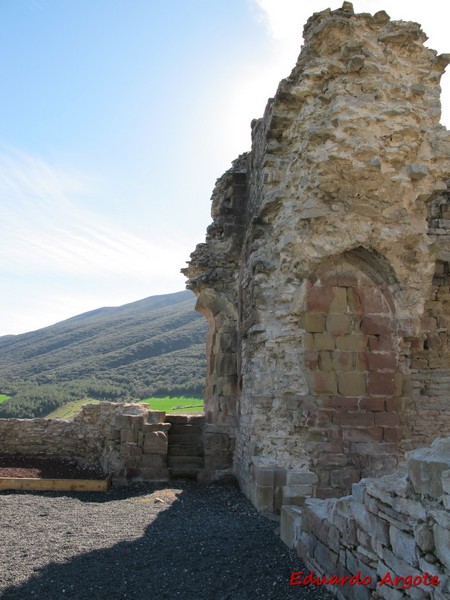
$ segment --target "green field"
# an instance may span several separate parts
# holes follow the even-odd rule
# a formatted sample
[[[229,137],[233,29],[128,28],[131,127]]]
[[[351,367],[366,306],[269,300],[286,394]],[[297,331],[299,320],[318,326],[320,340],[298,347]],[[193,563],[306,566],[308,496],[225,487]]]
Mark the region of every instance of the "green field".
[[[168,413],[178,413],[195,412],[199,413],[203,412],[204,404],[203,399],[190,397],[166,397],[162,398],[148,398],[140,401],[146,404],[152,409],[164,411]]]
[[[100,402],[100,400],[86,399],[85,397],[84,399],[70,402],[58,408],[44,417],[47,419],[70,419],[74,417],[78,413],[79,413],[83,405],[88,404],[96,404]]]
[[[4,394],[0,394],[0,404],[6,400],[10,398],[10,396]]]
[[[139,401],[145,404],[151,409],[164,411],[168,413],[203,413],[204,403],[202,399],[190,397],[191,398],[181,397],[166,397],[164,398],[149,398]],[[84,404],[95,404],[100,402],[100,400],[87,399],[85,398],[77,401],[70,402],[58,408],[44,417],[48,419],[71,419],[79,412]],[[2,395],[0,395],[0,403],[2,400]]]

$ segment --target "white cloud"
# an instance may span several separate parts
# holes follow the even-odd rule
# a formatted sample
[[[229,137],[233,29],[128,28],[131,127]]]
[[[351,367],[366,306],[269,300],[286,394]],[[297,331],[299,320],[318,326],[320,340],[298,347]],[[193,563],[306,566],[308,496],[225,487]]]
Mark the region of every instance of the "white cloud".
[[[183,279],[179,272],[194,247],[194,240],[175,230],[169,234],[155,233],[159,227],[153,222],[149,239],[134,231],[128,222],[126,228],[85,206],[88,197],[94,206],[96,195],[103,192],[92,179],[82,174],[70,172],[31,155],[4,148],[0,153],[0,215],[2,226],[0,241],[0,274],[3,292],[0,298],[0,335],[39,327],[102,305],[117,305],[158,293],[177,291],[183,288]]]

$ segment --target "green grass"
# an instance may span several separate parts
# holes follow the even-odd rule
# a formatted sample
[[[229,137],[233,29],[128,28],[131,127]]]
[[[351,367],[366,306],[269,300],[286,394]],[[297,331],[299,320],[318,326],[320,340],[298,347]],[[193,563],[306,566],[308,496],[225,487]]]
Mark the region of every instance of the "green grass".
[[[100,402],[100,400],[86,399],[85,397],[84,399],[70,402],[58,408],[44,417],[47,419],[70,419],[80,412],[83,405],[88,404],[96,404]]]
[[[0,394],[0,404],[4,402],[4,401],[9,399],[11,397],[5,394]]]
[[[188,397],[190,398],[182,397],[167,397],[163,398],[148,398],[140,401],[146,404],[152,409],[164,411],[168,413],[191,413],[195,412],[199,413],[203,412],[204,407],[204,403],[203,399]]]

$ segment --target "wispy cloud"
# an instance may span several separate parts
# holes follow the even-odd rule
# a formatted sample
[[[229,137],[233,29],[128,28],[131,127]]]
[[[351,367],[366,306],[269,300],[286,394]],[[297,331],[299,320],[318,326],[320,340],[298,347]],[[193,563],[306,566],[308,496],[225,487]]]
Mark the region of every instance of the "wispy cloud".
[[[41,158],[6,148],[0,148],[0,217],[2,226],[0,240],[0,274],[3,292],[0,297],[0,334],[24,330],[33,319],[27,314],[35,313],[35,328],[101,305],[112,305],[132,301],[148,295],[183,289],[183,280],[179,272],[193,247],[193,241],[185,239],[175,231],[169,235],[155,233],[155,223],[148,239],[129,227],[129,220],[126,228],[87,205],[90,199],[94,208],[97,195],[104,193],[97,183],[88,176],[53,165]],[[9,301],[10,296],[16,298],[13,305]],[[132,210],[126,204],[123,211]],[[59,309],[55,311],[55,298]]]
[[[0,241],[0,267],[26,273],[32,264],[33,273],[38,269],[47,272],[78,274],[95,277],[124,273],[128,275],[142,276],[157,275],[176,251],[177,241],[152,235],[151,241],[134,234],[85,206],[86,196],[98,194],[102,191],[89,188],[91,182],[81,174],[69,173],[38,158],[15,151],[11,153],[0,153],[0,188],[2,233]],[[159,254],[163,259],[152,264],[148,258]]]

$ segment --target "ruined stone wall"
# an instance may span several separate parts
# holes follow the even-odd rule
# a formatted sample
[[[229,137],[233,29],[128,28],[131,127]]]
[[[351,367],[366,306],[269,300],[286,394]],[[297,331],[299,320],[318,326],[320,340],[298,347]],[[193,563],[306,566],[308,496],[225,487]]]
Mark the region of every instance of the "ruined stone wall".
[[[327,586],[335,597],[362,600],[375,597],[388,600],[405,598],[443,600],[450,596],[450,438],[436,439],[431,448],[411,451],[402,470],[378,479],[365,479],[353,486],[352,495],[336,500],[307,500],[302,511],[295,514],[296,509],[288,507],[282,518],[282,533],[285,541],[292,547],[296,547],[308,570],[297,578],[298,583],[312,570],[318,578],[347,577],[345,585],[333,584]],[[358,575],[363,584],[350,585],[349,579]],[[429,584],[434,576],[434,584]],[[429,575],[424,582],[425,573]]]
[[[136,404],[119,405],[115,403],[102,402],[98,404],[86,404],[72,420],[54,419],[0,419],[0,453],[10,455],[24,455],[69,458],[77,458],[89,463],[101,464],[106,473],[112,474],[114,483],[124,483],[136,481],[168,480],[169,474],[167,467],[168,433],[171,423],[164,423],[166,413],[159,411],[150,411],[144,406]]]
[[[242,156],[218,182],[213,195],[212,223],[205,244],[198,245],[186,270],[188,285],[198,296],[198,307],[209,319],[208,351],[207,412],[211,429],[223,436],[224,454],[244,490],[258,507],[279,506],[280,494],[300,505],[307,496],[342,496],[361,477],[393,471],[403,450],[430,442],[438,432],[449,432],[450,420],[448,350],[450,237],[447,183],[450,176],[450,133],[440,125],[440,78],[450,58],[424,47],[426,37],[417,23],[391,21],[386,12],[356,15],[347,1],[341,9],[314,14],[304,28],[304,44],[296,66],[269,101],[263,118],[252,122],[252,152]]]

